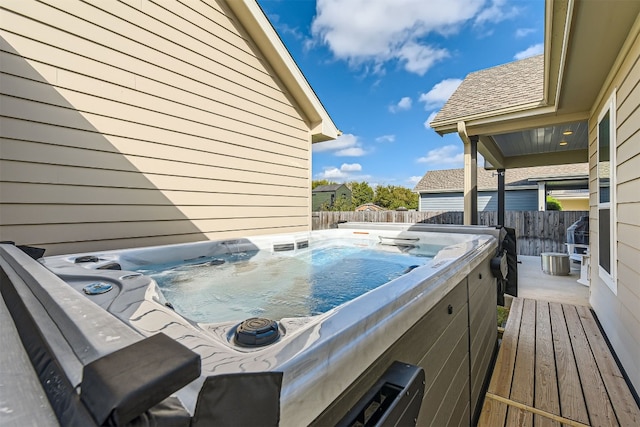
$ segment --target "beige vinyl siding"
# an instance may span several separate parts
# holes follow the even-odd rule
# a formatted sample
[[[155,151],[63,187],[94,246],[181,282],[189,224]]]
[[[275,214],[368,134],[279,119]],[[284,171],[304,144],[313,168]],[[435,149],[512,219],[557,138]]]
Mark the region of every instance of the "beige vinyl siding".
[[[590,223],[591,243],[591,293],[590,302],[636,390],[640,390],[640,209],[640,41],[637,34],[632,34],[635,40],[629,54],[627,54],[619,70],[613,70],[613,79],[610,87],[604,88],[602,98],[592,111],[590,122],[590,191],[591,219]],[[615,190],[617,246],[617,296],[598,277],[598,228],[597,217],[598,213],[596,152],[597,146],[596,132],[597,116],[614,89],[616,93],[616,186]]]
[[[0,9],[0,145],[0,239],[48,248],[47,254],[63,253],[310,230],[310,132],[308,123],[224,3],[213,1],[168,2],[136,1],[85,2],[65,0],[24,1],[9,0]]]

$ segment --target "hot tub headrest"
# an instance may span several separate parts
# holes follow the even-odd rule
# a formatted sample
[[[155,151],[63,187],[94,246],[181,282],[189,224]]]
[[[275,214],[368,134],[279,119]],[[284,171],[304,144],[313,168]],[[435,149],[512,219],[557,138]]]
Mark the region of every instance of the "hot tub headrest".
[[[159,333],[100,358],[84,366],[80,398],[99,425],[124,425],[200,376],[200,356],[164,334]]]

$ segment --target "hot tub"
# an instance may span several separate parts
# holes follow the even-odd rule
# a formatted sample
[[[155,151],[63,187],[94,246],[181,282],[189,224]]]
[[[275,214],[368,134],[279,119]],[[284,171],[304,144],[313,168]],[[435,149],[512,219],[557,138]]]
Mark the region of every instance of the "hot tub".
[[[348,421],[395,361],[425,371],[424,387],[417,400],[418,425],[471,424],[496,346],[496,314],[497,284],[490,264],[505,266],[501,245],[504,231],[489,227],[432,226],[417,224],[356,224],[342,224],[339,229],[165,246],[49,257],[33,262],[12,248],[2,246],[2,268],[16,290],[2,290],[23,299],[35,297],[46,310],[66,344],[52,351],[75,392],[88,374],[86,366],[121,349],[161,333],[200,356],[198,377],[171,393],[170,409],[179,406],[192,425],[225,424],[333,425]],[[204,277],[222,281],[216,269],[226,266],[236,270],[251,270],[255,281],[266,280],[271,273],[258,259],[277,264],[288,258],[299,260],[315,248],[334,246],[364,248],[389,257],[412,257],[386,280],[350,300],[321,310],[299,309],[304,303],[294,303],[291,312],[279,310],[265,319],[263,303],[252,302],[237,310],[227,309],[238,301],[223,297],[220,307],[205,315],[188,307],[175,307],[170,292],[153,279],[173,271],[208,269]],[[276,292],[277,284],[265,286],[286,303],[287,295],[300,294],[303,302],[314,292],[313,285],[296,279]],[[224,287],[240,288],[238,275],[227,273]],[[371,267],[364,266],[359,273],[371,275]],[[248,341],[240,338],[245,329],[250,329]],[[201,287],[203,283],[188,283],[184,287]],[[243,257],[242,268],[233,260]]]

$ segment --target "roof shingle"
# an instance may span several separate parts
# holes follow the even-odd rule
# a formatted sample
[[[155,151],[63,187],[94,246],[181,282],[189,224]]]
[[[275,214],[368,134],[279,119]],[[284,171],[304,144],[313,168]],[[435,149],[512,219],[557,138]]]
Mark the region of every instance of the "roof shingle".
[[[543,101],[544,65],[544,55],[540,55],[471,73],[463,81],[434,118],[433,123],[445,121],[454,121],[475,115],[504,109],[530,103]]]
[[[551,178],[584,177],[588,176],[589,171],[589,167],[588,163],[580,163],[555,166],[545,166],[511,169],[506,170],[505,179],[505,185],[511,186],[526,185],[534,185],[536,179],[541,180]],[[464,169],[435,170],[427,172],[414,188],[414,191],[421,192],[462,191],[464,184]],[[478,190],[493,190],[497,189],[497,179],[496,172],[492,170],[488,170],[478,167],[477,174]]]

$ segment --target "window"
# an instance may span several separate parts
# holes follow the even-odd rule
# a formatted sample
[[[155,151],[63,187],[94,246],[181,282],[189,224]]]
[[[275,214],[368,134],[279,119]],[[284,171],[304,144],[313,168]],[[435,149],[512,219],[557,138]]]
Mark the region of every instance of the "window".
[[[616,270],[616,223],[615,188],[615,92],[605,106],[598,119],[597,136],[598,220],[598,263],[599,275],[612,291],[617,295]]]

